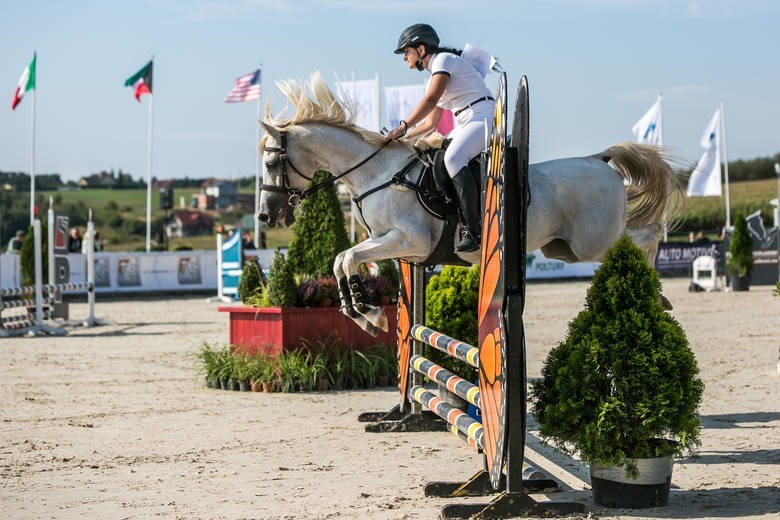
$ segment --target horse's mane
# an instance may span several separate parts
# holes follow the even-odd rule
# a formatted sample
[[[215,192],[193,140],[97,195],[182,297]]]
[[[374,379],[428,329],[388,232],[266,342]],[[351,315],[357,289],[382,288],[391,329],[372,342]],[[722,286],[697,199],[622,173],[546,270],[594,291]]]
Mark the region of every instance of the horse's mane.
[[[368,144],[375,146],[382,144],[383,138],[380,134],[363,129],[354,125],[355,115],[354,107],[349,106],[345,107],[339,102],[323,80],[319,72],[315,70],[305,84],[293,79],[276,82],[277,87],[285,96],[295,112],[291,117],[285,118],[279,116],[275,117],[271,114],[270,101],[265,105],[265,122],[278,129],[283,129],[290,126],[306,123],[320,123],[343,128],[354,132],[361,136]]]

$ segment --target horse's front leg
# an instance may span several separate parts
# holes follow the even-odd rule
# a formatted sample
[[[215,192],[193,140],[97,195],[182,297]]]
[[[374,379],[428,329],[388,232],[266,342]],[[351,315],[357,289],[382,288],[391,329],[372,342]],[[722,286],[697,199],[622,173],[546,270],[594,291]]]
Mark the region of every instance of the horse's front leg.
[[[348,279],[343,267],[345,254],[350,250],[346,250],[337,254],[334,263],[334,273],[335,277],[338,282],[339,295],[341,304],[340,308],[341,312],[352,319],[365,331],[375,337],[378,335],[378,328],[373,324],[364,316],[355,309]]]
[[[359,265],[365,262],[395,258],[403,258],[420,249],[404,238],[409,235],[395,229],[380,237],[366,240],[343,252],[338,255],[334,264],[334,269],[342,295],[342,306],[348,307],[351,303],[352,309],[367,320],[372,326],[387,332],[389,327],[387,317],[383,309],[370,304],[370,296],[365,289],[365,285],[359,275]]]

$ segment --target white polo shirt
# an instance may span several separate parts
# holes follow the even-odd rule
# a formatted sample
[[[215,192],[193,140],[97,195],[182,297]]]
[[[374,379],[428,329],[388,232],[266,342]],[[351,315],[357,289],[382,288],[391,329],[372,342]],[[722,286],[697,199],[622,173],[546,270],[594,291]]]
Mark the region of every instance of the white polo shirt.
[[[464,108],[478,99],[488,96],[492,97],[492,93],[487,86],[479,72],[467,61],[460,56],[447,52],[435,53],[428,62],[428,68],[432,77],[437,74],[447,74],[450,78],[449,82],[437,105],[442,108],[455,112]]]

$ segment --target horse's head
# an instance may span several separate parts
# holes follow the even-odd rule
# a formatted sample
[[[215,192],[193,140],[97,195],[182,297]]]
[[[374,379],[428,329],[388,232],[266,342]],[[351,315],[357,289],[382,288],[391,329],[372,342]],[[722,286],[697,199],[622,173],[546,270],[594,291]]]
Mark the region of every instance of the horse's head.
[[[299,171],[291,161],[288,154],[289,134],[287,130],[281,130],[269,124],[261,122],[266,134],[262,150],[263,166],[263,173],[258,218],[272,229],[278,223],[288,226],[295,222],[294,212],[301,200],[301,196],[306,185],[312,179]]]

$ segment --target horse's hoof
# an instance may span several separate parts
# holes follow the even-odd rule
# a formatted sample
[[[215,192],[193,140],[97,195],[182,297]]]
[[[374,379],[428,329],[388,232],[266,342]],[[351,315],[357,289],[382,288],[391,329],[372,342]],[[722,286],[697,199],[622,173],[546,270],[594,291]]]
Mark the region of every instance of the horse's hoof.
[[[364,331],[371,335],[373,337],[377,337],[379,332],[379,329],[373,325],[369,323],[365,323],[367,324],[363,327],[362,327]]]
[[[664,309],[668,311],[673,310],[673,306],[671,302],[663,295],[660,295],[661,304]]]

